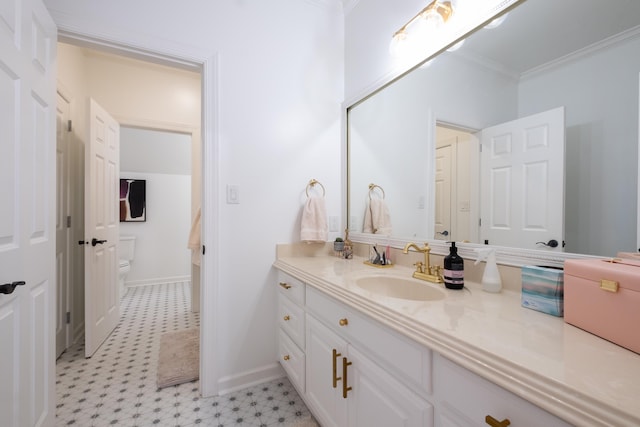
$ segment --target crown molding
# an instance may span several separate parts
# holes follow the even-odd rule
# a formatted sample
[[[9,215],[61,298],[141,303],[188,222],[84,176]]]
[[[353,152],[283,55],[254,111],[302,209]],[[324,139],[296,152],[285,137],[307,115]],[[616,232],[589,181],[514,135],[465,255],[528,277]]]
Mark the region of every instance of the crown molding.
[[[640,24],[638,26],[631,28],[620,33],[609,37],[546,63],[535,67],[522,73],[521,78],[522,80],[534,77],[547,72],[578,61],[582,59],[596,54],[606,49],[640,37]]]

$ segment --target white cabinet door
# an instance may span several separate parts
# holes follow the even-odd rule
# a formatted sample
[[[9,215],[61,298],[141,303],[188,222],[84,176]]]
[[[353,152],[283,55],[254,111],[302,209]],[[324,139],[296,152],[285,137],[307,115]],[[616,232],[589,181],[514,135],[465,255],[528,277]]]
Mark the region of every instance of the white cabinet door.
[[[322,324],[312,316],[307,315],[306,320],[306,392],[307,402],[323,427],[343,427],[347,425],[347,400],[342,397],[342,358],[346,357],[347,345],[345,341]]]
[[[377,365],[352,346],[348,347],[348,360],[351,364],[347,366],[346,375],[341,375],[346,385],[352,389],[346,393],[349,407],[349,427],[433,427],[433,407],[427,402],[417,396],[390,374]]]
[[[569,427],[570,425],[551,414],[502,388],[486,380],[437,354],[434,358],[434,372],[435,382],[434,387],[436,391],[438,403],[436,417],[438,427],[456,427],[487,426],[485,419],[489,415],[499,421],[508,420],[513,427],[524,426]]]

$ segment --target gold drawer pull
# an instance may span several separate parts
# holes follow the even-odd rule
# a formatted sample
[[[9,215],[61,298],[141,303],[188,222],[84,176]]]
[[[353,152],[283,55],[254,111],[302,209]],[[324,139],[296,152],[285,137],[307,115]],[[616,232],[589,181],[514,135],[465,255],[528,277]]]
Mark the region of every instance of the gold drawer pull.
[[[283,360],[287,361],[290,360],[290,356],[288,355],[284,355],[283,358]]]
[[[285,282],[280,282],[279,285],[285,289],[287,290],[291,288],[292,286],[290,285]]]
[[[618,282],[609,280],[601,280],[600,287],[602,290],[610,292],[615,293],[618,291],[619,286]]]
[[[337,377],[337,358],[342,355],[336,351],[338,350],[334,349],[333,350],[333,375],[332,379],[333,383],[333,388],[337,388],[337,381],[341,380],[341,377]]]
[[[285,315],[283,318],[284,321],[288,321],[290,320],[290,316],[289,315]]]
[[[339,320],[339,325],[342,326],[347,326],[348,324],[348,319],[346,318],[344,318]]]
[[[511,424],[509,420],[510,419],[504,419],[503,421],[499,421],[489,415],[488,414],[485,418],[485,423],[493,427],[506,427],[510,425]]]
[[[347,385],[348,382],[347,377],[347,367],[353,364],[351,363],[353,362],[348,362],[346,357],[342,357],[343,365],[343,398],[346,399],[347,397],[347,393],[352,390],[352,387],[348,386]]]

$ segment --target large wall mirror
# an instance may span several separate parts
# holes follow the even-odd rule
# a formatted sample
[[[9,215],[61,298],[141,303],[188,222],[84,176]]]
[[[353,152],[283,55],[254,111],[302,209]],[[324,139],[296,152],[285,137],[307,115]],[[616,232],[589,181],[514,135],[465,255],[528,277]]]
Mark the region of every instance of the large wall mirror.
[[[452,240],[512,248],[614,257],[620,251],[637,252],[638,152],[640,57],[640,2],[633,0],[524,0],[508,11],[499,25],[477,29],[464,40],[431,59],[365,99],[348,108],[348,223],[353,234],[380,240],[385,236],[416,241]]]

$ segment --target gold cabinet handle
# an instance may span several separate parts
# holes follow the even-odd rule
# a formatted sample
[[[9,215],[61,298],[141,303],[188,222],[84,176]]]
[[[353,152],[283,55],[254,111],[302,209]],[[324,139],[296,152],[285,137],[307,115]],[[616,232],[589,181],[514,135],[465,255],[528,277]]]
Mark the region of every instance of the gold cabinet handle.
[[[342,355],[336,351],[338,350],[334,349],[333,350],[333,377],[332,375],[333,388],[337,388],[337,382],[342,379],[340,378],[342,377],[337,377],[337,358]]]
[[[290,320],[290,316],[289,315],[285,315],[283,318],[284,321],[288,321]]]
[[[284,282],[280,282],[279,285],[285,289],[287,290],[291,288],[292,286]]]
[[[290,360],[290,356],[288,355],[284,355],[283,358],[283,360],[287,361]]]
[[[348,366],[352,365],[352,362],[348,362],[346,357],[342,357],[343,365],[343,398],[346,399],[347,397],[347,393],[352,390],[352,387],[348,386],[347,385],[348,381],[347,376],[347,370]]]
[[[344,318],[339,320],[339,325],[342,326],[347,326],[348,324],[348,319],[346,318]]]
[[[506,427],[510,425],[511,424],[508,418],[501,421],[499,421],[488,414],[485,418],[485,423],[493,427]]]

